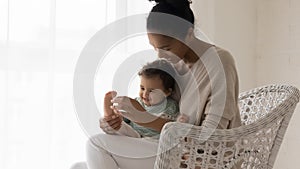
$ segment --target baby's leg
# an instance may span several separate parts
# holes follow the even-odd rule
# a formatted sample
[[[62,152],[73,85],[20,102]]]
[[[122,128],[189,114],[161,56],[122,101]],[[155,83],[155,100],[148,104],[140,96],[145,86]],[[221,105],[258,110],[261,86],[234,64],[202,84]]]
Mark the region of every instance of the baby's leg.
[[[110,107],[112,106],[111,99],[112,101],[112,98],[116,96],[116,92],[115,91],[111,91],[107,93],[106,92],[104,99],[104,117],[106,117],[111,116],[115,114],[113,111]]]

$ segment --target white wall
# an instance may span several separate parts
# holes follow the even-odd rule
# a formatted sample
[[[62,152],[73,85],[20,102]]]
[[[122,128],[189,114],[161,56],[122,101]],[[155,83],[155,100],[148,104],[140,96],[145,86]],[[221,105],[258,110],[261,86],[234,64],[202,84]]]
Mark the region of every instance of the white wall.
[[[194,0],[192,5],[196,16],[196,25],[200,26],[202,30],[206,33],[215,44],[222,47],[231,52],[231,53],[235,58],[240,80],[240,91],[244,91],[252,88],[256,86],[256,68],[255,64],[256,40],[256,0],[228,0],[224,1],[220,0],[204,0],[196,1]]]
[[[257,29],[257,85],[262,85],[272,83],[281,83],[290,84],[300,88],[300,18],[300,0],[259,0],[257,11],[258,16]],[[292,169],[299,168],[298,160],[300,155],[300,133],[298,130],[300,127],[299,121],[300,117],[300,105],[298,105],[298,109],[295,111],[281,147],[275,166],[276,169]]]
[[[260,86],[273,83],[281,83],[293,85],[300,88],[300,14],[300,1],[298,0],[210,0],[193,0],[193,7],[198,23],[201,28],[216,44],[221,46],[230,51],[236,59],[240,81],[240,91],[244,91],[254,87]],[[276,169],[290,169],[299,168],[297,160],[300,155],[300,135],[298,129],[300,125],[297,121],[300,117],[300,105],[298,105],[285,136],[274,167]]]

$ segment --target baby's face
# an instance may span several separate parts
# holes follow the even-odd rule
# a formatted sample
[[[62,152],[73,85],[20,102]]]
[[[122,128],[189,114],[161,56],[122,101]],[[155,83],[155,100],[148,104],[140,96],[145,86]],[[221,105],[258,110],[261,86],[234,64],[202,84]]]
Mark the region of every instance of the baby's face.
[[[149,106],[158,104],[162,102],[165,98],[171,94],[172,93],[164,88],[163,83],[159,76],[155,76],[150,78],[148,77],[140,76],[140,88],[139,95],[145,105]]]

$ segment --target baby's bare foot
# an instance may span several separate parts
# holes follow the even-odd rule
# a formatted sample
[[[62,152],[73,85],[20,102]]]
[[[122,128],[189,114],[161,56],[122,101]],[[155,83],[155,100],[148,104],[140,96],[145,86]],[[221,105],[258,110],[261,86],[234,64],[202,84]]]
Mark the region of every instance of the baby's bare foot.
[[[113,97],[115,97],[117,93],[115,91],[111,91],[107,93],[106,93],[104,97],[104,117],[113,116],[111,115],[115,114],[111,108],[110,108],[112,105],[111,101]]]

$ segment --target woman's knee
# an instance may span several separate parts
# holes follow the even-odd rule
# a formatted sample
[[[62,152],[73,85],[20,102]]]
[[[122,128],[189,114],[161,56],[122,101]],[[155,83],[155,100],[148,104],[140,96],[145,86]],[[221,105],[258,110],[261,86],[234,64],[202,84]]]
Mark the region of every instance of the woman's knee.
[[[104,137],[105,134],[99,134],[92,136],[86,141],[86,145],[87,149],[90,149],[91,148],[99,150],[101,148],[103,149],[105,144],[104,143],[104,139],[105,135]]]

